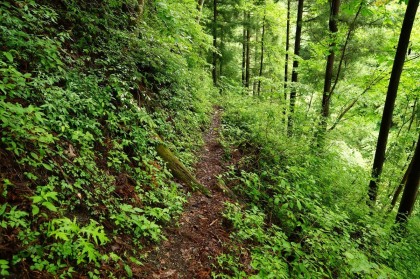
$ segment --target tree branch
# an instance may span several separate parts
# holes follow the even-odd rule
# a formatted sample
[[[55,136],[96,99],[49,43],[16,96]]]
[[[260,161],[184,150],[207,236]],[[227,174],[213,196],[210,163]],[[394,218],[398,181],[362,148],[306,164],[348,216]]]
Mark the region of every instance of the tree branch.
[[[362,93],[361,93],[348,105],[343,109],[337,118],[334,123],[328,130],[329,131],[333,130],[339,123],[341,120],[350,109],[356,104],[359,99],[375,85],[380,82],[380,81],[386,77],[386,75],[379,75],[379,76],[372,80],[368,86],[364,89]]]

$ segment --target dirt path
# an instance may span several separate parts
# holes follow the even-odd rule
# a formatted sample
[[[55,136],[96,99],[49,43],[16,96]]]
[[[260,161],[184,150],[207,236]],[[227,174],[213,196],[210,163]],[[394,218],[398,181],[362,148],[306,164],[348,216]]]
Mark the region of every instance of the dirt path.
[[[221,110],[216,107],[213,117],[211,126],[208,132],[205,136],[205,145],[201,153],[199,162],[196,166],[196,174],[197,178],[203,185],[211,190],[212,194],[212,198],[208,198],[197,192],[192,195],[185,207],[184,211],[179,220],[179,227],[173,226],[168,229],[166,234],[167,240],[159,245],[159,250],[151,251],[144,266],[146,271],[143,278],[171,278],[175,279],[188,278],[200,279],[211,278],[212,263],[214,263],[217,256],[223,252],[223,243],[228,242],[229,236],[222,224],[222,219],[223,203],[228,200],[215,186],[217,180],[215,176],[221,173],[223,169],[223,165],[222,160],[223,150],[218,140],[218,131],[220,127]]]

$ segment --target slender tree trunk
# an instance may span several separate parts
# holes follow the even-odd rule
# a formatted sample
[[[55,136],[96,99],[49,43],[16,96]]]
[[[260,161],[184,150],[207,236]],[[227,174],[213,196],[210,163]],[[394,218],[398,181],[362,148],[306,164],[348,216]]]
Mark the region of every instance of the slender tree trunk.
[[[414,102],[413,107],[412,115],[411,117],[407,131],[409,132],[411,129],[413,123],[416,117],[417,111],[417,107],[418,97],[417,97]]]
[[[334,83],[329,93],[330,97],[332,96],[336,87],[337,86],[341,71],[348,44],[350,41],[353,32],[355,31],[356,27],[356,22],[361,12],[364,5],[365,0],[362,0],[359,5],[359,7],[355,16],[352,22],[349,27],[344,45],[343,45],[340,58],[336,76],[334,82]]]
[[[327,58],[327,62],[325,74],[323,96],[322,100],[321,117],[321,125],[317,140],[319,146],[323,139],[327,126],[327,119],[330,114],[330,104],[331,92],[332,80],[334,65],[335,58],[336,36],[338,29],[337,22],[337,18],[339,11],[340,4],[340,0],[331,0],[331,6],[329,22],[329,28],[331,41],[329,47],[329,54]]]
[[[215,51],[217,48],[217,17],[218,13],[217,8],[217,0],[213,0],[213,46],[214,48],[212,66],[213,66],[212,73],[213,83],[216,87],[217,83],[217,52]]]
[[[255,78],[258,74],[258,63],[259,59],[258,50],[259,31],[259,27],[257,27],[255,31],[255,41],[254,56],[253,71],[253,75]],[[254,78],[253,85],[253,93],[254,97],[256,95],[257,87],[257,82]]]
[[[292,0],[287,0],[287,14],[286,33],[286,44],[285,51],[286,49],[285,60],[284,79],[284,99],[286,103],[287,97],[287,92],[288,72],[288,68],[289,54],[288,52],[289,50],[290,25],[290,1]]]
[[[199,14],[197,19],[197,23],[201,23],[200,22],[202,15],[203,8],[205,0],[198,0],[198,8]]]
[[[393,196],[393,198],[391,202],[391,206],[389,210],[389,212],[392,211],[395,206],[400,195],[406,182],[412,166],[413,161],[413,157],[404,174],[404,175]]]
[[[286,121],[287,109],[287,90],[288,84],[287,86],[288,81],[288,77],[289,73],[288,74],[289,62],[289,58],[290,38],[290,4],[291,0],[287,0],[287,12],[286,33],[286,44],[285,51],[286,49],[285,58],[284,81],[284,99],[283,116],[282,121]]]
[[[393,198],[390,205],[388,212],[391,212],[394,208],[399,197],[407,180],[408,175],[410,171],[412,163],[412,155],[411,153],[413,152],[416,145],[416,142],[414,141],[411,147],[410,155],[407,158],[407,162],[404,166],[403,168],[404,170],[408,162],[410,162],[403,177],[401,181],[394,192]],[[407,133],[410,132],[412,125],[413,122],[416,117],[417,113],[417,101],[418,99],[416,98],[413,105],[413,109],[409,120],[409,125],[407,129]],[[400,129],[398,133],[399,134],[403,128],[404,124],[403,124]],[[390,148],[387,152],[389,152]]]
[[[260,79],[262,76],[263,71],[264,53],[264,47],[265,29],[266,11],[264,10],[263,24],[262,26],[261,45],[260,63],[259,74]],[[257,94],[258,96],[260,95],[261,87],[261,78],[258,82]]]
[[[417,197],[420,181],[420,133],[419,138],[417,142],[417,146],[414,155],[412,159],[411,167],[408,175],[403,194],[398,211],[396,218],[396,223],[405,223],[412,212]]]
[[[246,13],[244,10],[243,17],[243,38],[242,61],[242,84],[245,88],[246,82],[245,76],[246,68],[246,56],[247,50],[246,52],[247,38],[247,30],[245,26],[246,22]]]
[[[372,170],[372,174],[368,192],[368,196],[370,201],[370,205],[373,206],[377,199],[378,187],[378,181],[382,171],[385,158],[385,152],[392,120],[392,117],[400,79],[409,42],[410,36],[419,2],[420,0],[409,0],[400,34],[398,45],[394,61],[394,63],[389,84],[379,133]]]
[[[313,100],[314,95],[314,91],[312,91],[308,105],[308,107],[306,113],[306,118],[308,118],[308,114],[311,108]]]
[[[219,51],[223,54],[223,53],[224,49],[224,32],[222,27],[220,30],[220,44]],[[221,59],[219,59],[219,76],[220,78],[223,74],[223,55],[222,55]]]
[[[247,15],[247,23],[248,23],[246,31],[246,62],[245,81],[245,87],[248,88],[249,88],[250,82],[250,42],[251,32],[249,24],[250,24],[250,12],[248,12]]]
[[[292,75],[292,81],[293,85],[291,89],[290,96],[290,106],[288,120],[288,135],[291,136],[293,132],[293,117],[295,105],[296,97],[296,88],[298,80],[298,72],[297,72],[299,64],[298,59],[300,52],[301,36],[302,28],[302,24],[303,8],[304,0],[298,0],[298,6],[297,17],[296,30],[294,50],[294,57]]]

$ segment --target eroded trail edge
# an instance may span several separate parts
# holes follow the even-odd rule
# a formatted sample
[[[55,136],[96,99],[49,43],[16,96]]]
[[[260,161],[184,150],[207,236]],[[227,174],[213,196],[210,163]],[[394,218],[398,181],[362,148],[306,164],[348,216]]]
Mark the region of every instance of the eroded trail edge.
[[[165,241],[149,254],[145,268],[144,278],[211,278],[212,265],[215,261],[217,256],[224,252],[224,243],[228,242],[229,238],[229,234],[223,226],[222,221],[223,204],[229,200],[216,186],[217,180],[216,176],[223,172],[223,149],[218,139],[219,131],[221,123],[221,108],[215,108],[210,129],[204,137],[205,143],[200,155],[200,159],[196,167],[196,176],[199,181],[212,192],[212,198],[208,198],[197,192],[192,195],[185,206],[184,211],[179,220],[179,226],[173,226],[167,229],[166,234],[167,240]]]

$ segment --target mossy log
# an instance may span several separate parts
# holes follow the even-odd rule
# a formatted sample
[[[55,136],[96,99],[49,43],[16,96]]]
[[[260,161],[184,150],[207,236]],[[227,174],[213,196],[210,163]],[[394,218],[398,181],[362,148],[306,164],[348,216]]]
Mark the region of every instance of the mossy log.
[[[194,176],[178,159],[168,148],[161,143],[156,144],[156,150],[159,156],[166,162],[168,167],[174,176],[183,182],[193,190],[198,190],[206,196],[211,197],[210,191],[199,182]]]

